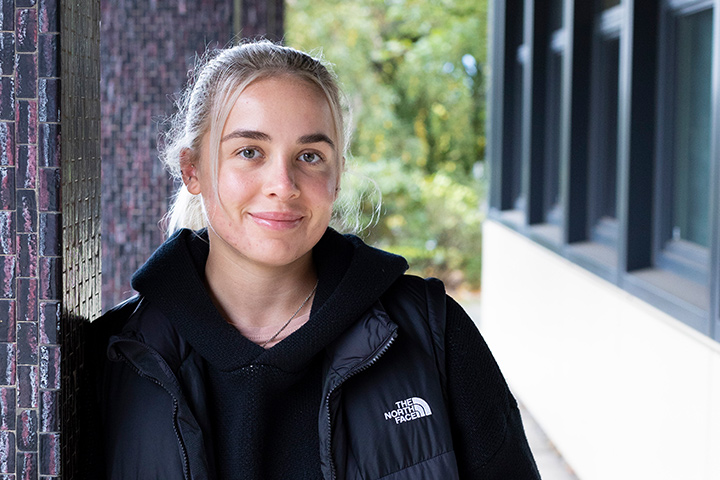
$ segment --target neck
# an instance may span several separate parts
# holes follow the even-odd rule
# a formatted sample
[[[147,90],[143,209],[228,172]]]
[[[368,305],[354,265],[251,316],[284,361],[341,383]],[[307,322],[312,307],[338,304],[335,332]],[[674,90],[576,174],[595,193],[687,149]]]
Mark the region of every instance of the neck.
[[[234,258],[222,253],[222,248],[213,248],[212,240],[205,271],[207,285],[212,299],[219,310],[226,320],[237,327],[257,327],[282,326],[298,308],[311,292],[317,280],[311,251],[302,257],[289,265],[279,266],[258,265],[240,258]],[[303,315],[310,311],[312,299],[296,314]]]

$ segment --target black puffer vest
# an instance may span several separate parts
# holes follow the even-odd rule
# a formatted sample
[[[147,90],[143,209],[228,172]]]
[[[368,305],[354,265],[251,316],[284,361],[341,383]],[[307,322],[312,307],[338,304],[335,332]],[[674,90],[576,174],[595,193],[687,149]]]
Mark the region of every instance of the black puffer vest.
[[[318,414],[321,468],[325,479],[450,480],[458,478],[447,407],[444,373],[445,294],[441,282],[406,276],[400,278],[383,297],[384,304],[378,302],[325,349],[323,395]],[[129,322],[133,328],[111,338],[107,354],[118,367],[125,366],[123,376],[137,386],[149,381],[154,387],[146,390],[144,403],[167,410],[166,415],[172,415],[172,430],[167,429],[167,435],[174,434],[183,460],[182,479],[197,480],[212,478],[206,455],[212,449],[204,442],[202,425],[207,421],[193,415],[187,404],[199,405],[205,401],[201,398],[185,399],[187,395],[204,395],[199,387],[203,374],[200,361],[192,361],[192,352],[165,317],[156,309],[134,302],[136,308]],[[125,472],[157,472],[169,467],[163,458],[154,459],[157,465],[148,465],[153,459],[143,459],[144,465],[132,466],[133,458],[110,459],[110,464],[122,464]],[[171,357],[182,358],[182,372],[178,372],[173,360],[166,361],[168,349],[177,351]],[[193,385],[183,385],[180,379],[192,379]],[[157,338],[162,338],[163,345],[153,345]],[[145,332],[142,328],[152,328],[154,332]],[[132,304],[124,306],[126,313]]]
[[[397,290],[387,311],[379,304],[360,321],[355,324],[328,349],[329,358],[324,386],[324,397],[319,420],[324,475],[326,479],[390,479],[395,480],[454,479],[458,477],[446,405],[444,382],[444,344],[445,294],[441,283],[436,280],[422,281],[416,277]]]

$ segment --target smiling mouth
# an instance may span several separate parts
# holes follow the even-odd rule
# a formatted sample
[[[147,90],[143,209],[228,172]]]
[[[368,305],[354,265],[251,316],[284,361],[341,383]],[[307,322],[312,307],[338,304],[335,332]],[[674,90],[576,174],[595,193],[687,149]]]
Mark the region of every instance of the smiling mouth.
[[[248,214],[257,224],[272,230],[286,230],[294,228],[302,222],[304,216],[296,213],[288,212],[257,212]]]

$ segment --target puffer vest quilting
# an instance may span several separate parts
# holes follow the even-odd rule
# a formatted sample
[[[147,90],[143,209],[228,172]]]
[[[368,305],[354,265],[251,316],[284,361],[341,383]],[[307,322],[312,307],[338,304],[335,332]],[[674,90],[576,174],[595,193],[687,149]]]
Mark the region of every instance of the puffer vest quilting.
[[[444,372],[445,293],[440,281],[405,277],[409,280],[399,285],[387,305],[378,304],[360,321],[356,323],[328,349],[327,371],[322,405],[319,416],[322,468],[326,479],[358,480],[363,479],[409,480],[458,479],[447,407]]]

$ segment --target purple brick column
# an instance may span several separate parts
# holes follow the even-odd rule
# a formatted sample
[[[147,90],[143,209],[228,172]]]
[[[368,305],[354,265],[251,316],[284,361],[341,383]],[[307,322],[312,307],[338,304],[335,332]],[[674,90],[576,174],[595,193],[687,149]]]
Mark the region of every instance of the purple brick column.
[[[103,309],[107,309],[132,295],[130,279],[134,272],[163,241],[163,233],[157,224],[165,214],[174,186],[157,159],[158,122],[173,113],[172,94],[179,91],[188,78],[187,74],[197,53],[202,53],[208,45],[226,45],[232,37],[233,0],[152,0],[148,2],[136,0],[102,1],[101,50],[102,148],[103,168],[102,172],[103,262],[102,289]]]
[[[240,30],[243,37],[252,39],[262,37],[277,41],[281,41],[284,35],[285,0],[241,0],[240,7],[239,18],[235,21],[240,23]]]
[[[0,478],[16,479],[58,478],[60,452],[58,415],[60,380],[60,349],[58,336],[61,294],[59,112],[59,27],[56,0],[3,0],[0,10]]]

